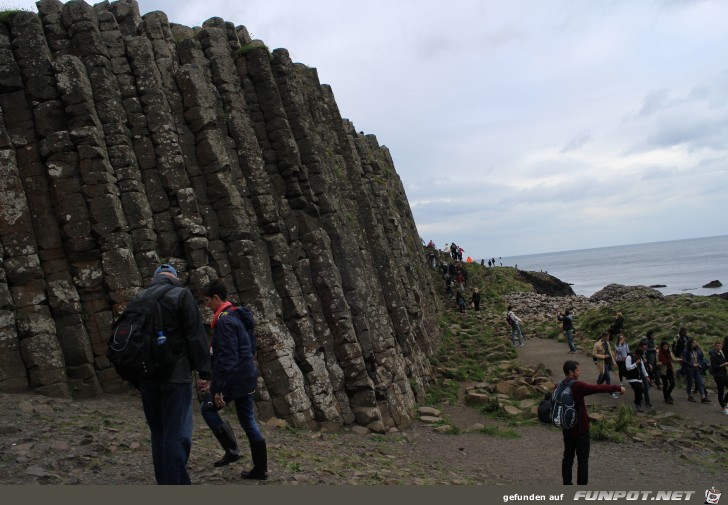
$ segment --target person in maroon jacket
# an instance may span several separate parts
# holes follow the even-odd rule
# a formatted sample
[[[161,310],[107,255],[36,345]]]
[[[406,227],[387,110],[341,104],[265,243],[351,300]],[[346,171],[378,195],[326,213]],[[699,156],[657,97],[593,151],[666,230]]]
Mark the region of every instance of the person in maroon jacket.
[[[589,384],[579,380],[580,372],[579,362],[568,360],[562,365],[566,381],[573,380],[571,387],[572,393],[580,418],[576,426],[570,429],[563,430],[564,452],[562,462],[562,476],[564,485],[572,485],[572,472],[574,457],[578,458],[577,471],[577,485],[584,485],[588,484],[588,463],[590,448],[589,420],[584,398],[585,396],[597,393],[608,393],[617,392],[622,396],[625,392],[625,388],[619,385],[599,384],[601,385]]]

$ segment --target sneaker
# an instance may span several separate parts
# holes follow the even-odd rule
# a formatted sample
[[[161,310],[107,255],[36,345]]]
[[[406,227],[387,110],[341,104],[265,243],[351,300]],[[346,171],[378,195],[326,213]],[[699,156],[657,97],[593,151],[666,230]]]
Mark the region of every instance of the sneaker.
[[[521,347],[525,344],[521,343],[520,342],[519,347]]]
[[[708,398],[706,397],[701,399],[701,403],[711,403],[711,400]]]
[[[688,401],[692,402],[696,402],[695,398],[691,395],[688,396]]]
[[[634,410],[635,408],[635,412],[644,412],[644,411],[640,405],[635,405]]]
[[[727,408],[723,409],[722,413],[728,415],[728,407],[725,407]]]
[[[611,393],[610,396],[611,398],[618,399],[619,397],[620,396],[616,393]]]
[[[573,354],[577,352],[573,350],[572,351],[571,349],[568,353]]]

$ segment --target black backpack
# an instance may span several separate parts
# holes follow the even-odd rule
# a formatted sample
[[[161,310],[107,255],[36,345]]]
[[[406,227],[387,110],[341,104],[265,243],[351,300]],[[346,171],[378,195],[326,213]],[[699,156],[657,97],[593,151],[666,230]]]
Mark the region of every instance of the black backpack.
[[[551,400],[552,405],[550,415],[551,423],[555,426],[565,430],[573,428],[579,423],[579,412],[572,391],[571,386],[575,381],[575,379],[565,379],[559,383],[552,395]]]
[[[161,372],[170,368],[177,361],[177,357],[172,348],[174,344],[168,340],[163,345],[157,345],[157,333],[165,330],[159,301],[175,286],[169,286],[159,291],[155,296],[137,297],[131,300],[126,308],[113,325],[111,335],[109,339],[106,355],[121,378],[137,386],[141,379],[155,378]]]

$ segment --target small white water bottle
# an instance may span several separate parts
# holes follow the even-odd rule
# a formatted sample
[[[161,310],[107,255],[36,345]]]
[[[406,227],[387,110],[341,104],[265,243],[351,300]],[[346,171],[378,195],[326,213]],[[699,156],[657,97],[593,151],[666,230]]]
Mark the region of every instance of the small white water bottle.
[[[167,339],[165,335],[163,330],[159,330],[157,331],[157,335],[156,342],[157,346],[161,346],[165,344]]]

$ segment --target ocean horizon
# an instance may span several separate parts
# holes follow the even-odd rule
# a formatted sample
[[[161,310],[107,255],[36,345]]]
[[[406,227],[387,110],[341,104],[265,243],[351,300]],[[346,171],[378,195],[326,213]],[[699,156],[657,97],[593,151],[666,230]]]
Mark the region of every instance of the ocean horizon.
[[[516,256],[502,258],[503,266],[517,267],[522,270],[546,272],[571,285],[577,295],[590,296],[610,284],[653,286],[665,295],[689,293],[704,296],[728,292],[728,235],[719,236],[624,245]],[[703,288],[702,286],[716,279],[725,285],[718,288]]]

